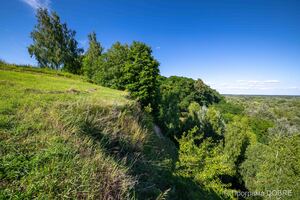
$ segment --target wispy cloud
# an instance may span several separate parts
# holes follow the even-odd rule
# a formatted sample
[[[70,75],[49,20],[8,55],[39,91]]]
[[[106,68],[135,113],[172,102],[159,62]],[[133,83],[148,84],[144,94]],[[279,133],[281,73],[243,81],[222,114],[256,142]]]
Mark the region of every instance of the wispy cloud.
[[[276,84],[281,82],[278,80],[237,80],[236,82],[240,84]]]
[[[270,89],[274,89],[274,87],[277,87],[280,83],[280,81],[278,80],[238,80],[231,84],[226,85],[230,88],[234,88],[249,89],[265,90]]]
[[[25,3],[31,7],[36,10],[36,9],[41,8],[45,8],[49,9],[51,1],[49,0],[20,0]]]
[[[278,94],[282,93],[283,94],[288,93],[288,91],[290,91],[294,93],[299,93],[300,89],[300,87],[293,85],[287,85],[278,80],[273,80],[269,79],[271,80],[238,80],[230,82],[224,83],[217,83],[207,82],[207,84],[216,89],[222,93],[244,94],[249,94],[253,93],[260,94]]]
[[[280,83],[280,81],[276,80],[268,80],[264,81],[264,83]]]

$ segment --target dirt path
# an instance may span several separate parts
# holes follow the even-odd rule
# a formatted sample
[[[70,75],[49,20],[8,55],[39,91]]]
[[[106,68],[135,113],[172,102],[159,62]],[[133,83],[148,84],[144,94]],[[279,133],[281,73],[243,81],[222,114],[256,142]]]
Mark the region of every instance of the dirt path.
[[[155,124],[153,125],[153,129],[156,134],[159,138],[164,139],[164,137],[161,131],[160,127]]]

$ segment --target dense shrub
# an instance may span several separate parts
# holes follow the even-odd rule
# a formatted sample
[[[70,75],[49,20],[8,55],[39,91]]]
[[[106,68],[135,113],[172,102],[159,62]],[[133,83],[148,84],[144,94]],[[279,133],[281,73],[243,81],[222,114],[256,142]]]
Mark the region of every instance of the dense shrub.
[[[241,165],[241,173],[245,182],[246,187],[251,191],[269,192],[274,190],[278,191],[291,190],[291,196],[283,196],[284,199],[298,199],[300,194],[299,185],[299,178],[300,168],[299,164],[300,158],[300,152],[299,148],[300,144],[300,139],[299,134],[295,134],[290,136],[274,135],[270,138],[268,144],[258,143],[250,146],[246,152],[246,158],[245,162]]]
[[[182,77],[172,76],[168,78],[162,77],[161,76],[159,80],[160,84],[160,95],[158,121],[160,125],[164,130],[171,138],[175,136],[180,137],[183,132],[187,131],[191,128],[197,124],[191,115],[189,115],[190,110],[193,105],[197,105],[201,106],[205,105],[207,106],[211,104],[219,102],[222,98],[220,94],[203,83],[200,79],[196,80],[196,81],[190,78]]]

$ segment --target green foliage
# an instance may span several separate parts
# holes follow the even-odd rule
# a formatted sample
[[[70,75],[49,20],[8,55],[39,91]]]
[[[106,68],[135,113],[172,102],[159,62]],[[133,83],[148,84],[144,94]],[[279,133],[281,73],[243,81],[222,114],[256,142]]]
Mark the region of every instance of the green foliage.
[[[196,182],[200,185],[202,185],[207,189],[211,189],[221,197],[226,198],[235,198],[235,193],[241,189],[245,189],[243,179],[239,170],[241,165],[245,160],[245,153],[249,145],[253,145],[257,143],[256,136],[249,125],[249,121],[247,117],[235,116],[226,126],[222,117],[215,107],[200,107],[199,103],[192,102],[189,107],[189,115],[191,120],[193,120],[195,127],[186,133],[178,140],[179,144],[179,160],[177,163],[177,172],[180,176],[187,177],[193,177]]]
[[[179,102],[177,94],[170,92],[165,92],[163,96],[162,96],[160,100],[159,115],[159,119],[158,121],[160,125],[164,130],[165,131],[165,135],[169,136],[171,139],[180,129],[180,111],[178,106],[178,102]]]
[[[213,90],[203,83],[200,79],[196,81],[192,79],[183,77],[172,76],[168,78],[162,77],[161,76],[159,80],[160,84],[160,99],[158,121],[160,125],[171,138],[173,136],[180,137],[183,132],[187,131],[196,125],[199,125],[199,119],[192,113],[194,112],[192,107],[196,105],[196,110],[203,105],[209,105],[213,103],[219,102],[222,98],[220,94]]]
[[[159,67],[158,69],[159,64],[152,55],[152,51],[150,47],[143,43],[139,42],[133,42],[130,48],[128,59],[125,65],[124,69],[124,73],[122,77],[126,89],[130,92],[131,96],[135,98],[140,102],[143,107],[149,105],[156,109],[157,101],[158,87],[158,83],[157,79],[159,74]]]
[[[284,198],[293,199],[298,199],[300,194],[299,186],[300,158],[300,139],[299,134],[297,134],[287,137],[277,136],[270,138],[268,145],[259,143],[252,145],[248,149],[246,153],[246,161],[242,164],[241,171],[247,187],[250,191],[261,191],[265,192],[277,190],[278,191],[291,190],[292,196],[284,196]],[[271,199],[274,197],[271,196],[267,199]]]
[[[121,43],[117,42],[116,43],[112,45],[112,46],[108,51],[103,54],[98,63],[98,68],[95,73],[94,81],[99,84],[107,87],[111,87],[111,88],[124,90],[125,89],[125,85],[123,81],[124,71],[126,61],[127,62],[129,54],[129,49],[128,45],[122,45]]]
[[[257,143],[256,142],[256,138],[254,134],[249,126],[249,122],[247,118],[246,117],[242,117],[242,118],[235,116],[237,117],[234,117],[233,121],[228,124],[226,128],[225,136],[225,140],[224,153],[228,155],[228,161],[233,167],[236,171],[237,172],[239,167],[241,164],[245,159],[245,152],[248,146],[248,145]],[[235,175],[239,176],[239,173]],[[242,177],[238,177],[239,179]]]
[[[297,117],[295,110],[299,110],[298,103],[299,99],[296,97],[271,97],[231,96],[226,98],[226,102],[243,108],[243,117],[238,117],[241,113],[236,113],[236,116],[232,115],[227,126],[225,136],[225,151],[229,156],[229,160],[235,168],[235,176],[238,180],[238,186],[244,185],[244,189],[253,192],[266,192],[262,199],[271,199],[281,197],[278,192],[282,192],[286,190],[291,190],[292,196],[283,195],[282,199],[297,199],[299,195],[299,187],[298,183],[299,175],[299,126],[293,123]],[[224,106],[214,105],[218,108],[224,108]],[[273,196],[269,196],[273,190],[278,194],[273,192]]]
[[[222,100],[222,96],[215,90],[211,88],[207,85],[200,79],[199,79],[194,82],[195,96],[195,101],[199,103],[201,105],[209,105],[213,103],[217,103],[221,101]]]
[[[181,112],[182,111],[187,111],[189,105],[194,99],[195,91],[193,87],[194,81],[193,79],[184,77],[170,76],[172,77],[166,78],[161,78],[160,88],[160,92],[162,96],[164,99],[164,95],[168,95],[171,93],[177,95],[178,101],[178,106]],[[163,102],[166,103],[168,102]]]
[[[214,140],[218,140],[222,139],[224,134],[225,128],[225,124],[223,119],[220,114],[214,107],[210,107],[208,108],[204,106],[200,107],[200,105],[194,102],[189,106],[189,116],[187,120],[189,120],[189,124],[200,128],[200,132],[203,132],[205,138],[210,137]]]
[[[251,126],[252,130],[256,135],[258,141],[262,143],[264,143],[266,139],[265,137],[267,134],[269,128],[273,127],[274,123],[272,121],[256,117],[250,117],[249,120],[249,126]]]
[[[259,141],[264,143],[266,140],[265,136],[269,128],[273,128],[275,124],[280,123],[283,129],[289,131],[296,132],[300,130],[300,123],[298,123],[300,115],[299,113],[300,106],[299,101],[299,97],[285,96],[282,97],[278,96],[267,96],[263,97],[257,96],[230,96],[226,98],[226,103],[240,107],[244,108],[243,115],[248,116],[250,121],[250,125],[254,133],[256,134]],[[219,109],[223,105],[216,105]],[[226,110],[225,112],[222,116],[226,115]],[[288,130],[286,129],[294,129],[292,130]]]
[[[106,52],[102,55],[92,54],[95,56],[89,55],[93,53],[88,52],[84,59],[84,66],[90,69],[89,78],[92,77],[93,81],[101,85],[116,89],[127,90],[133,98],[140,102],[142,107],[151,106],[154,113],[157,113],[158,95],[158,83],[157,79],[159,75],[159,64],[153,57],[151,48],[145,44],[140,42],[133,42],[130,46],[121,44],[117,42]],[[99,52],[96,47],[95,52]]]
[[[226,122],[230,122],[236,114],[237,115],[243,115],[244,110],[243,106],[239,105],[240,104],[231,103],[231,102],[226,100],[225,98],[218,103],[213,105],[222,115],[224,119]]]
[[[77,74],[80,73],[80,61],[79,56],[82,50],[77,47],[77,42],[74,38],[76,33],[72,30],[68,29],[67,25],[65,23],[61,23],[58,15],[53,11],[50,15],[46,9],[38,9],[36,17],[38,22],[31,34],[33,40],[33,44],[28,47],[29,54],[37,59],[38,63],[40,67],[47,67],[53,69],[60,69],[62,68],[66,71]]]
[[[208,127],[205,127],[205,132],[212,132],[212,137],[216,137],[220,138],[220,136],[223,136],[225,129],[225,124],[223,119],[219,111],[218,111],[212,107],[207,110],[206,117],[206,121],[209,122],[204,124],[208,124]]]
[[[222,143],[215,143],[212,138],[208,138],[204,139],[202,134],[198,134],[198,128],[195,128],[183,135],[181,139],[179,139],[179,160],[176,166],[178,175],[185,177],[193,177],[196,182],[201,185],[205,186],[205,188],[210,189],[217,193],[219,195],[225,197],[232,197],[233,193],[230,192],[230,184],[223,183],[220,177],[233,175],[234,172],[231,166],[227,163],[228,158],[226,154],[223,154],[223,147]],[[200,145],[198,141],[202,141]]]
[[[87,51],[84,56],[82,63],[83,63],[82,68],[83,74],[89,78],[90,79],[92,79],[94,75],[97,70],[98,66],[98,61],[103,51],[103,47],[101,45],[97,40],[96,34],[97,33],[93,32],[92,33],[88,35],[89,43],[89,47]]]

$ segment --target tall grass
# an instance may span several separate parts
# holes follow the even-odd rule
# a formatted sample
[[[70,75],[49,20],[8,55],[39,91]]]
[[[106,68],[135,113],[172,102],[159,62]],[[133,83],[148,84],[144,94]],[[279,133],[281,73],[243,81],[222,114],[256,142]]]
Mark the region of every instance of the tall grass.
[[[88,199],[128,199],[133,197],[133,189],[137,179],[128,173],[129,167],[123,164],[123,160],[111,154],[108,147],[113,148],[116,143],[121,143],[120,148],[127,146],[135,148],[140,146],[144,137],[142,128],[135,124],[133,119],[128,119],[122,112],[121,105],[128,101],[124,98],[123,93],[97,86],[74,79],[68,79],[47,74],[29,73],[20,72],[13,67],[9,70],[10,65],[4,70],[0,69],[0,85],[1,89],[0,104],[0,199],[30,199],[34,198],[45,199],[65,198]],[[132,122],[130,133],[128,127],[122,128],[125,122],[131,123]],[[70,87],[79,92],[68,92]],[[84,92],[92,87],[93,92]]]

